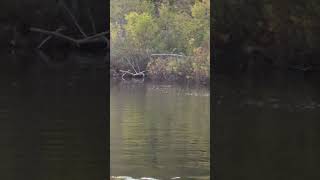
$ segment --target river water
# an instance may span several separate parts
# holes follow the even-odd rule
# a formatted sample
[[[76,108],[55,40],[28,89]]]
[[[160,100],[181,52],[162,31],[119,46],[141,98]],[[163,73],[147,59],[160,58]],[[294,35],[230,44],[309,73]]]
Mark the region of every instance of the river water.
[[[107,166],[109,162],[107,155],[107,113],[106,108],[108,104],[107,87],[107,70],[101,66],[104,58],[77,54],[67,54],[52,58],[52,61],[34,52],[20,53],[16,52],[6,53],[1,53],[0,70],[0,159],[0,179],[7,180],[19,180],[23,179],[38,180],[69,180],[108,179]],[[100,63],[91,63],[96,61]]]
[[[111,110],[110,134],[111,162],[111,175],[116,179],[127,179],[147,177],[157,179],[209,179],[210,169],[210,155],[209,151],[210,147],[210,100],[208,88],[182,86],[174,84],[163,84],[128,82],[111,83],[110,111]]]
[[[320,85],[318,79],[320,73],[280,72],[268,72],[258,71],[260,72],[249,73],[243,76],[222,76],[216,77],[215,86],[215,94],[214,98],[215,108],[212,133],[215,141],[214,152],[215,168],[214,172],[216,179],[223,180],[235,179],[240,180],[278,180],[289,179],[293,180],[308,179],[319,179],[320,159],[319,151],[320,149],[320,120]]]

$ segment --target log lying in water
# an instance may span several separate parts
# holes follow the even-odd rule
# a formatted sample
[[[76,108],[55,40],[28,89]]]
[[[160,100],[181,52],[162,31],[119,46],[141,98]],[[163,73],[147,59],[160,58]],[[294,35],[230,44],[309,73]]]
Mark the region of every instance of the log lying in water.
[[[124,78],[126,75],[130,77],[131,78],[144,78],[145,76],[145,71],[138,72],[134,73],[131,73],[130,70],[124,71],[125,70],[120,70],[120,72],[124,73],[122,75],[122,79],[125,80],[125,78]]]

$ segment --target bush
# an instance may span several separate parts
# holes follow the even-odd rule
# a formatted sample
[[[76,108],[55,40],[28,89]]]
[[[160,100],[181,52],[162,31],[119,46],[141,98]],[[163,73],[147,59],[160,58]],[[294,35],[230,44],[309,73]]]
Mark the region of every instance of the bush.
[[[154,79],[163,80],[172,80],[185,79],[201,81],[209,79],[209,68],[210,64],[209,60],[210,22],[210,0],[201,0],[188,1],[184,0],[178,1],[169,1],[163,0],[161,5],[149,0],[143,0],[139,1],[135,0],[131,1],[132,6],[127,7],[124,2],[129,0],[121,0],[117,1],[113,0],[115,5],[113,12],[115,13],[115,18],[112,18],[111,27],[111,61],[112,67],[130,68],[130,65],[125,60],[130,58],[134,60],[143,67],[142,70],[147,70],[150,77]],[[151,53],[173,53],[187,55],[183,58],[149,59]],[[126,14],[121,15],[120,11]]]
[[[127,20],[127,25],[126,23],[125,28],[127,35],[128,40],[127,43],[131,43],[134,47],[139,47],[147,49],[153,47],[153,43],[155,39],[156,34],[158,30],[158,27],[154,20],[152,16],[147,13],[143,13],[139,14],[135,12],[132,12],[127,15],[126,15],[125,19]]]

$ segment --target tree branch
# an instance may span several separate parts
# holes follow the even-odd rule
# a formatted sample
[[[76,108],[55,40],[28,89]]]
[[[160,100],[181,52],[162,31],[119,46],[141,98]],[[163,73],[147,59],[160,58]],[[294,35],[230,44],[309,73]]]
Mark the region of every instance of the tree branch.
[[[101,39],[101,37],[102,37],[109,33],[110,32],[103,32],[81,39],[75,39],[69,36],[64,35],[58,32],[45,30],[43,29],[30,27],[30,31],[50,35],[54,37],[59,38],[63,40],[67,41],[77,46],[79,46],[82,44],[84,44],[89,43],[102,41],[108,43],[105,39]]]
[[[70,10],[65,4],[64,1],[61,1],[61,4],[62,6],[67,12],[73,21],[75,25],[83,36],[84,37],[88,37],[81,27],[78,23],[75,17]]]
[[[42,41],[38,46],[37,48],[39,49],[48,41],[54,36],[50,35]],[[59,32],[64,30],[66,28],[63,27],[58,28],[55,32]]]

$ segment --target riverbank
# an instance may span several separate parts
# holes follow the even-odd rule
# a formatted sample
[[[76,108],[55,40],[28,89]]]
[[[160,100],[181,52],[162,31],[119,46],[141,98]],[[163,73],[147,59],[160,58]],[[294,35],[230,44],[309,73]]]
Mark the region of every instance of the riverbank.
[[[163,82],[187,82],[185,81],[201,84],[209,84],[210,78],[210,52],[208,48],[204,48],[200,47],[195,49],[192,56],[188,56],[177,54],[153,54],[145,50],[138,50],[134,49],[128,50],[115,50],[111,51],[110,72],[110,76],[114,79],[126,80],[131,78],[142,79],[149,79],[154,81]]]

